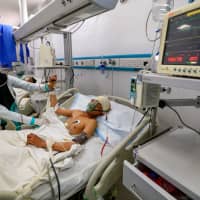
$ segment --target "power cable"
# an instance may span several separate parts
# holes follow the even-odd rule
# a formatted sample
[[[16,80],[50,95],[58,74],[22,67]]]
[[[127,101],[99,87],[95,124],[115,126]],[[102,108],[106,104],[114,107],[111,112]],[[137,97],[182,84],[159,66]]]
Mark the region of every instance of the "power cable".
[[[166,103],[166,106],[174,112],[175,112],[175,113],[182,124],[183,125],[189,129],[190,129],[198,134],[200,134],[200,131],[197,130],[192,127],[184,122],[181,116],[176,109],[172,108],[171,106]]]
[[[52,168],[55,175],[56,180],[58,188],[58,199],[61,200],[61,189],[60,182],[58,176],[58,175],[54,166],[52,159],[50,158],[49,160]]]
[[[149,111],[149,107],[147,110],[143,115],[143,116],[137,124],[136,126],[138,126],[143,120],[148,113]]]
[[[154,42],[156,41],[161,38],[159,37],[154,38],[156,39],[151,39],[148,34],[148,25],[150,17],[152,13],[152,9],[151,8],[148,14],[148,16],[146,20],[145,26],[145,30],[146,38],[149,40],[147,41]]]

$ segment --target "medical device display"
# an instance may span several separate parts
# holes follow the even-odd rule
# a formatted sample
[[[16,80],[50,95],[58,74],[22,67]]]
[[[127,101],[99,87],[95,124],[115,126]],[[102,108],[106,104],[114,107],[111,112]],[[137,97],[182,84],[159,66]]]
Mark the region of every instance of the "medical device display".
[[[136,85],[137,81],[136,77],[132,77],[131,79],[130,88],[130,98],[131,104],[134,104],[135,103],[136,93]]]
[[[161,44],[160,49],[160,56],[158,66],[158,73],[173,75],[187,76],[194,77],[200,77],[200,23],[199,25],[200,17],[200,2],[196,2],[173,12],[168,13],[165,18],[162,34]]]

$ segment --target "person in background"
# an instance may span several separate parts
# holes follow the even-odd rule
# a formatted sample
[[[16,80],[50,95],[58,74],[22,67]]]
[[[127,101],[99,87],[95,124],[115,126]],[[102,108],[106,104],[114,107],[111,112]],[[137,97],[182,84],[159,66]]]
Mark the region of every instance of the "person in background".
[[[20,79],[16,77],[5,74],[0,72],[0,96],[1,94],[0,101],[0,118],[3,119],[7,120],[11,120],[15,123],[16,127],[16,130],[20,130],[20,124],[37,125],[41,126],[44,122],[44,120],[37,118],[31,117],[17,113],[18,110],[15,101],[15,94],[13,88],[13,87],[18,88],[19,88],[30,91],[30,92],[35,91],[40,91],[47,92],[53,90],[54,90],[55,84],[56,84],[57,76],[55,75],[49,77],[49,82],[45,84],[40,84],[28,82]],[[5,129],[5,125],[4,120],[1,120],[1,123],[2,129]]]

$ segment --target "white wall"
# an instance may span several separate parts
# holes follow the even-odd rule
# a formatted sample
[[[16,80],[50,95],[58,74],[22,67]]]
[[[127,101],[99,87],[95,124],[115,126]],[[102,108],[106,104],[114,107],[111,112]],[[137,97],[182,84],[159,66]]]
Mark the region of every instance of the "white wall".
[[[114,54],[146,53],[151,53],[152,47],[153,44],[149,42],[146,38],[145,33],[145,22],[152,5],[152,0],[126,0],[128,1],[122,4],[120,2],[115,9],[106,13],[97,16],[90,19],[86,20],[84,24],[78,31],[73,34],[73,56],[90,56]],[[58,58],[63,57],[63,38],[58,35],[54,37],[53,42],[56,49],[56,54]],[[149,33],[152,39],[155,35],[155,30],[157,27],[159,25],[150,19],[149,24]],[[188,0],[175,0],[175,7],[179,7],[186,4]]]
[[[151,52],[151,46],[148,42],[145,37],[145,21],[151,4],[149,0],[130,0],[126,3],[117,5],[116,9],[107,13],[98,16],[88,20],[81,30],[73,35],[73,51],[74,55],[91,55],[116,54],[139,53]]]
[[[151,0],[128,0],[127,3],[121,4],[119,3],[115,9],[111,11],[92,18],[87,20],[81,28],[77,32],[73,34],[73,56],[91,56],[113,54],[146,53],[152,52],[151,51],[152,44],[149,43],[145,37],[145,23],[151,4]],[[63,57],[63,54],[61,46],[58,48],[56,53],[58,57]],[[61,45],[62,41],[62,38],[56,35],[56,39]],[[155,23],[152,23],[154,28]]]
[[[79,30],[73,34],[73,57],[90,56],[97,56],[104,55],[121,54],[144,53],[151,53],[153,44],[148,41],[145,36],[145,24],[148,13],[152,5],[152,0],[127,0],[127,2],[123,4],[118,4],[114,10],[87,20]],[[95,94],[106,93],[113,90],[109,84],[113,81],[106,80],[106,77],[102,77],[98,71],[95,72],[79,71],[76,77],[76,81],[82,85],[81,91],[85,92],[90,91]],[[121,71],[114,75],[118,78],[114,81],[115,88],[114,88],[119,96],[127,96],[129,89],[127,86],[129,82],[129,77],[134,73],[129,73],[125,75]],[[200,111],[194,108],[177,108],[187,123],[197,128],[200,128],[199,122],[200,116]],[[173,125],[178,123],[178,121],[173,113],[167,109],[159,111],[159,120],[162,126],[165,127],[169,125]],[[177,98],[194,97],[200,95],[195,91],[191,91],[179,89],[173,89],[172,94],[163,96],[167,98]],[[63,58],[63,38],[60,36],[54,36],[52,39],[53,43],[56,48],[56,52],[57,58]],[[154,31],[158,25],[150,19],[149,33],[151,37],[154,37],[155,32]],[[188,0],[175,0],[175,7],[177,8],[187,4]],[[80,74],[82,77],[78,77]],[[110,79],[113,76],[109,76]],[[99,79],[100,85],[98,82]]]

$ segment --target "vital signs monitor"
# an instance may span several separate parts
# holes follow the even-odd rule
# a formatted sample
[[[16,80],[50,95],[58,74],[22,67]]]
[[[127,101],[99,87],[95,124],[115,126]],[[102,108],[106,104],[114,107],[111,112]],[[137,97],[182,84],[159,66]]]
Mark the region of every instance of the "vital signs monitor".
[[[193,3],[186,6],[180,9],[170,12],[165,16],[162,33],[160,49],[160,56],[158,66],[158,73],[166,74],[171,75],[188,76],[193,77],[200,77],[200,2],[196,2],[198,3]]]

